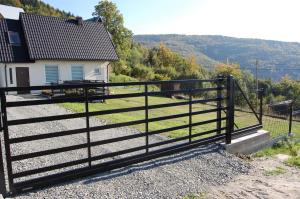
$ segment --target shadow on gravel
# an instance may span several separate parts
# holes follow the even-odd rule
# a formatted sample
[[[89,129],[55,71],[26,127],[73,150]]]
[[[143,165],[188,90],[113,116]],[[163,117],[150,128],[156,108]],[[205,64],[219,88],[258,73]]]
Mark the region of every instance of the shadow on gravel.
[[[100,181],[107,180],[118,177],[130,174],[131,173],[146,170],[165,165],[169,164],[173,164],[182,161],[188,160],[196,157],[199,156],[211,153],[217,153],[222,154],[223,149],[220,145],[214,144],[213,145],[209,145],[200,147],[183,152],[175,154],[160,158],[155,159],[142,163],[134,164],[123,168],[110,171],[101,173],[93,176],[86,180],[83,180],[83,184],[87,184],[94,183]]]

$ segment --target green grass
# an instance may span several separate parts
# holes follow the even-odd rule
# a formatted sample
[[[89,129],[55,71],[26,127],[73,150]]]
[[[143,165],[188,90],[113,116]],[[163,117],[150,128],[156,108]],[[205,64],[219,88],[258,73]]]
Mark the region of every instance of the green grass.
[[[136,97],[134,98],[112,99],[108,100],[104,103],[89,103],[89,111],[96,111],[143,106],[145,105],[145,97]],[[110,123],[118,123],[145,119],[145,111],[136,111],[133,112],[113,114],[98,116],[97,117],[107,121]],[[177,126],[189,124],[189,117],[183,117],[179,118],[155,122],[151,122],[149,125],[149,131],[153,131]],[[153,118],[158,117],[183,113],[187,113],[189,109],[188,104],[183,106],[179,106],[149,110],[149,118]],[[235,120],[238,127],[240,128],[248,126],[252,124],[257,124],[257,120],[253,114],[236,111],[235,114]],[[149,99],[149,105],[161,104],[165,104],[184,101],[185,100],[174,99],[163,97],[151,97]],[[119,87],[111,89],[114,94],[142,92],[144,87]],[[279,121],[272,119],[272,122],[266,122],[266,124],[271,124],[265,128],[270,131],[273,136],[277,135],[282,125]],[[64,103],[62,106],[75,112],[84,112],[85,107],[83,103]],[[193,122],[198,122],[207,120],[216,119],[216,112],[198,115],[194,115],[192,118]],[[211,123],[200,126],[196,126],[192,128],[192,134],[198,133],[216,128],[216,123]],[[165,135],[173,138],[188,135],[188,129],[182,129],[166,133]],[[193,111],[197,111],[211,109],[216,107],[206,104],[193,104]],[[145,124],[139,125],[131,126],[143,132],[145,131]],[[300,132],[300,123],[295,126],[295,132]],[[150,87],[149,91],[157,90],[157,87]],[[271,120],[269,117],[264,117],[264,121]],[[225,117],[225,113],[222,113],[222,117]],[[225,121],[223,121],[223,126],[225,126]]]
[[[265,149],[260,151],[255,155],[259,157],[266,156],[273,156],[277,154],[284,154],[293,156],[297,156],[297,151],[299,151],[300,149],[300,143],[295,143],[293,139],[288,139],[290,140],[285,140],[278,143],[277,143],[271,147]]]
[[[292,157],[285,161],[285,162],[287,165],[296,167],[300,169],[300,156],[296,156]]]
[[[275,169],[271,170],[265,171],[265,175],[268,176],[275,176],[280,175],[286,173],[286,169],[285,169],[281,167],[276,167]]]
[[[205,199],[206,198],[206,194],[204,193],[200,193],[202,194],[188,194],[188,195],[183,197],[182,199]]]

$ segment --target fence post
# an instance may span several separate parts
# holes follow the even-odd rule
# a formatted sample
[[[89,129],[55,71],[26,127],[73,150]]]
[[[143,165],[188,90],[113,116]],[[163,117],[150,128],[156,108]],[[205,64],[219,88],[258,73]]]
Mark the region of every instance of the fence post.
[[[6,99],[6,95],[4,91],[1,91],[0,95],[1,97],[1,113],[3,125],[4,141],[5,150],[6,160],[7,173],[9,190],[10,192],[14,192],[15,190],[13,185],[12,168],[11,154],[9,140],[9,135],[7,121]],[[3,190],[6,190],[5,186],[5,182],[1,182],[4,180],[2,178],[5,178],[4,173],[3,171],[3,176],[1,176],[0,183],[1,189],[1,193],[3,188]],[[1,164],[3,164],[3,158],[1,161]],[[1,170],[3,169],[1,168],[0,168]],[[2,151],[1,154],[2,156]]]
[[[188,90],[189,94],[189,143],[193,142],[192,141],[192,90],[191,88]]]
[[[85,112],[86,120],[87,136],[88,152],[88,159],[89,167],[93,166],[91,164],[91,147],[90,142],[91,144],[90,137],[90,130],[89,113],[89,106],[88,93],[88,89],[86,86],[84,89],[85,105]]]
[[[231,75],[227,77],[227,110],[228,108],[226,115],[227,119],[226,120],[226,144],[230,144],[231,142],[231,134],[233,133],[234,129],[234,79]]]
[[[257,92],[259,92],[259,99],[260,103],[259,116],[260,114],[259,121],[260,125],[264,124],[263,123],[263,94],[264,90],[262,89],[261,89]]]
[[[145,83],[145,92],[144,90],[145,94],[145,130],[146,138],[145,143],[146,141],[145,145],[146,143],[146,153],[150,152],[149,151],[149,146],[148,148],[149,144],[149,116],[148,101],[148,85],[149,84]]]
[[[221,110],[222,106],[221,101],[222,95],[221,84],[222,80],[222,76],[218,75],[217,80],[217,99],[218,97],[217,106],[217,121],[216,125],[217,129],[217,134],[221,134],[221,129],[220,131],[222,124],[221,118],[222,114]]]
[[[293,102],[294,104],[293,100],[290,104],[289,111],[289,129],[288,136],[292,136],[292,127],[293,113]]]

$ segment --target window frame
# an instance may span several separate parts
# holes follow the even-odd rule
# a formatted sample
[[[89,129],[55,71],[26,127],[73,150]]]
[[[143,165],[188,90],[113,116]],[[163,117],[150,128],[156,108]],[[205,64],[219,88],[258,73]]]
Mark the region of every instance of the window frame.
[[[101,68],[97,67],[95,68],[94,69],[94,75],[97,75],[101,76],[102,74]],[[95,71],[98,70],[98,72]]]
[[[21,46],[21,40],[19,32],[13,31],[7,31],[9,42],[11,45],[16,46]],[[17,42],[13,41],[15,39],[11,37],[13,37],[16,36],[17,40]]]
[[[82,81],[86,78],[85,77],[84,65],[71,65],[71,80],[74,81]],[[81,67],[82,69],[82,79],[74,79],[73,76],[73,68],[75,68],[76,67]]]
[[[60,80],[58,79],[60,79],[60,75],[59,66],[57,65],[45,65],[44,69],[45,73],[45,83],[48,84],[57,83],[58,84]],[[49,67],[56,67],[57,69],[57,82],[47,82],[47,73],[46,68]]]
[[[13,81],[13,69],[11,68],[9,68],[9,74],[10,80],[10,84],[14,84]]]

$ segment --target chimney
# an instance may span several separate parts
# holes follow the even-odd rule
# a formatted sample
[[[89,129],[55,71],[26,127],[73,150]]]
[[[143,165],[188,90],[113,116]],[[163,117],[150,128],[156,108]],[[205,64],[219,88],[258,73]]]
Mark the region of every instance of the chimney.
[[[77,25],[82,26],[83,25],[83,21],[82,17],[78,17],[80,16],[76,17],[76,19]]]

